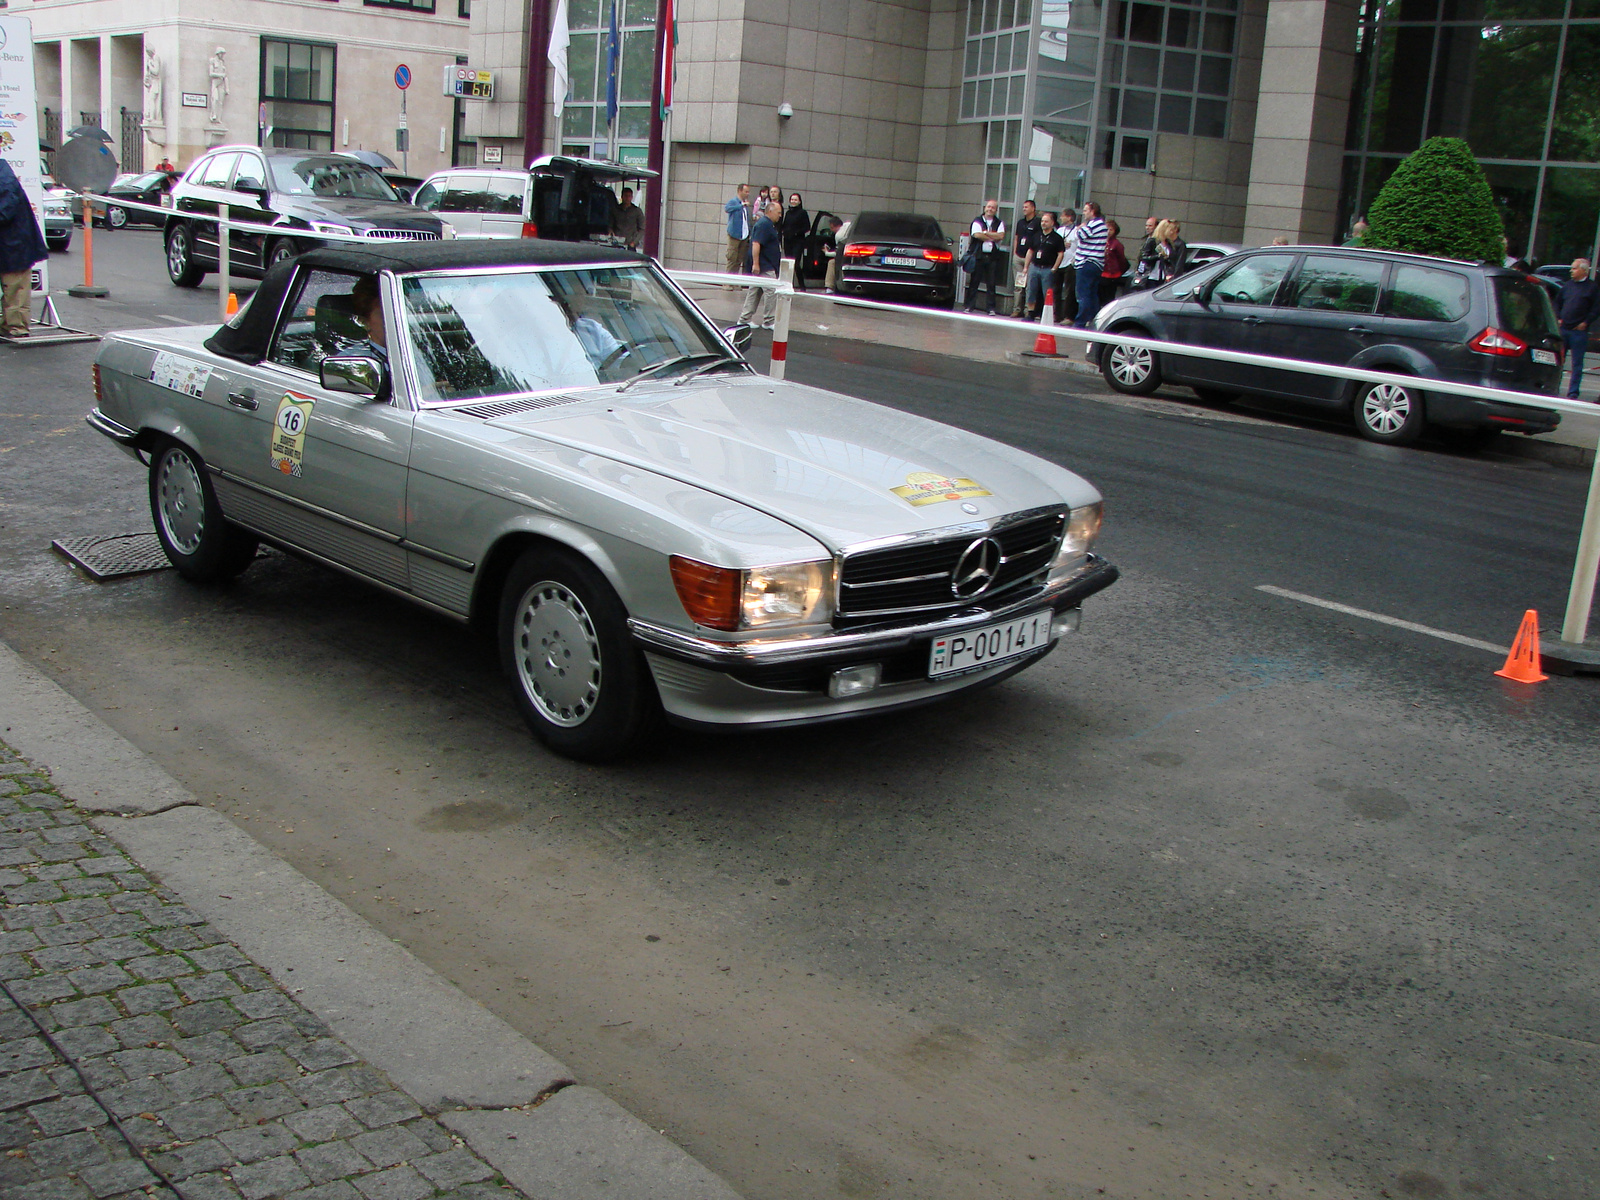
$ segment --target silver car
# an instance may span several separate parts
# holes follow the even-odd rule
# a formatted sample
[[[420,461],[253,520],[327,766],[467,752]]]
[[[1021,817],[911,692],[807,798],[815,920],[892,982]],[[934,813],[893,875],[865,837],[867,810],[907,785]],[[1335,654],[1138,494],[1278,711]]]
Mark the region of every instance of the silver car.
[[[599,761],[633,750],[660,720],[716,728],[796,725],[895,709],[995,682],[1040,660],[1077,620],[1081,601],[1115,581],[1117,569],[1093,554],[1102,497],[1078,475],[1000,443],[892,409],[754,373],[732,344],[651,261],[603,246],[514,240],[317,249],[272,269],[250,303],[226,325],[111,334],[98,355],[92,426],[148,462],[153,522],[174,567],[197,583],[240,575],[263,541],[352,574],[446,616],[493,630],[519,707],[537,736],[558,753]]]

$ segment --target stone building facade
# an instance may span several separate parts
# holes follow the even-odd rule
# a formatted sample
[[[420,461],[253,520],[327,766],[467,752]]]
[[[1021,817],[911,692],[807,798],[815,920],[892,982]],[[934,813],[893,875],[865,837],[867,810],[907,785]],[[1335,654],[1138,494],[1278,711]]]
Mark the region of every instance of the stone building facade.
[[[98,118],[125,169],[151,168],[165,156],[182,168],[211,146],[224,143],[259,143],[320,149],[379,150],[418,175],[452,164],[456,102],[443,94],[443,72],[467,52],[468,0],[9,0],[8,11],[32,20],[41,121],[57,138],[72,127]],[[393,75],[400,64],[409,66],[413,80],[406,99],[410,151],[403,155],[395,147],[401,104]]]

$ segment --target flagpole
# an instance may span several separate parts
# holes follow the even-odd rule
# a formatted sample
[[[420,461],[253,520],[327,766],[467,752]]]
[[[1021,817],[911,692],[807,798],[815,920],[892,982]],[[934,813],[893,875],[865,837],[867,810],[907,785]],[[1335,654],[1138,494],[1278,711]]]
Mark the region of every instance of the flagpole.
[[[546,91],[549,75],[548,71],[549,39],[553,16],[549,0],[530,0],[528,19],[529,23],[528,58],[525,85],[523,121],[524,145],[522,166],[526,167],[532,160],[544,153]]]
[[[610,7],[607,58],[608,64],[607,103],[608,130],[607,159],[614,162],[618,160],[618,78],[620,54],[620,35],[618,31],[616,0],[611,0]]]
[[[645,212],[646,223],[644,247],[647,254],[660,259],[664,253],[667,185],[669,112],[665,103],[670,83],[667,74],[673,35],[673,6],[670,0],[656,0],[656,50],[653,67],[652,102],[648,151],[648,166],[659,176],[650,186]]]

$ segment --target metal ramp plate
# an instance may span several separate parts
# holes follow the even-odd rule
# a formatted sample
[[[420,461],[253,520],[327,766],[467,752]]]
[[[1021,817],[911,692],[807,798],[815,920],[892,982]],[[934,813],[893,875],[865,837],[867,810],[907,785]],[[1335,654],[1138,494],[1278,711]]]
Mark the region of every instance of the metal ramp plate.
[[[54,540],[51,547],[97,581],[167,569],[172,566],[155,533],[128,533],[114,535],[67,537]]]
[[[8,345],[37,347],[82,342],[100,341],[99,335],[63,326],[43,326],[35,324],[32,328],[29,335],[25,337],[11,337],[0,333],[0,341]]]

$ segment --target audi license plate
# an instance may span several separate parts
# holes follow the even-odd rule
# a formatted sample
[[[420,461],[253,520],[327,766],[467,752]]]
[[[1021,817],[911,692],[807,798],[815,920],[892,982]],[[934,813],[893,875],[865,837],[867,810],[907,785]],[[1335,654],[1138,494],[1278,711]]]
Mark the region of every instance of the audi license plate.
[[[1532,351],[1532,358],[1535,363],[1543,365],[1556,365],[1558,360],[1554,352],[1547,350],[1534,348]]]
[[[1013,621],[936,638],[931,647],[928,677],[935,678],[985,667],[1031,652],[1048,644],[1052,619],[1051,611],[1043,611]]]
[[[908,257],[894,256],[885,256],[882,260],[884,265],[900,267],[918,267],[923,265],[923,260]]]

